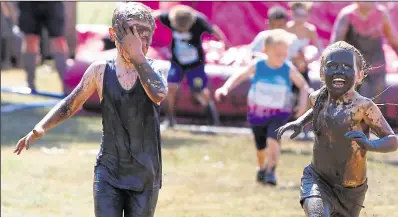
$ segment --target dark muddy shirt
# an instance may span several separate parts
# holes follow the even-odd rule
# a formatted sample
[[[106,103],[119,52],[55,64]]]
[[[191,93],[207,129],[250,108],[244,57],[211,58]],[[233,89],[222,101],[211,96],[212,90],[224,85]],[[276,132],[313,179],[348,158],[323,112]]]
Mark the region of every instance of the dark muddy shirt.
[[[97,167],[105,168],[105,176],[107,181],[112,185],[118,188],[140,191],[146,189],[161,188],[161,149],[160,132],[159,113],[160,109],[159,105],[153,103],[144,90],[138,78],[131,90],[124,90],[118,81],[114,61],[107,61],[103,82],[103,99],[101,103],[102,113],[103,134],[100,152],[97,157]],[[150,65],[154,62],[150,60]]]
[[[368,72],[371,74],[386,73],[386,62],[383,47],[383,20],[384,12],[385,8],[378,5],[371,13],[367,18],[363,18],[356,12],[350,12],[346,14],[349,25],[348,33],[347,33],[345,41],[357,48],[363,55],[368,64],[376,68]]]
[[[352,130],[362,130],[365,134],[369,134],[369,128],[361,123],[357,123],[351,120],[351,116],[358,106],[354,104],[349,104],[341,107],[335,107],[331,105],[327,108],[323,108],[320,112],[316,122],[318,132],[315,132],[315,142],[313,148],[312,166],[318,174],[331,184],[337,184],[343,186],[353,186],[366,180],[366,151],[356,146],[348,139],[343,135]]]

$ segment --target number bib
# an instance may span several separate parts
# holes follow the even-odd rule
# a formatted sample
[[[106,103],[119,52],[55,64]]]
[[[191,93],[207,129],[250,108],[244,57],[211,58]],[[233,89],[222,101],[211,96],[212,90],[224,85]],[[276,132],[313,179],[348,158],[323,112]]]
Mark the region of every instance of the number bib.
[[[181,41],[176,41],[174,51],[175,55],[177,59],[181,64],[186,65],[195,62],[199,60],[199,57],[197,48],[185,42]]]
[[[261,82],[257,82],[254,89],[253,88],[252,101],[257,105],[261,107],[272,109],[284,109],[286,106],[287,97],[288,89],[286,86],[267,83]]]

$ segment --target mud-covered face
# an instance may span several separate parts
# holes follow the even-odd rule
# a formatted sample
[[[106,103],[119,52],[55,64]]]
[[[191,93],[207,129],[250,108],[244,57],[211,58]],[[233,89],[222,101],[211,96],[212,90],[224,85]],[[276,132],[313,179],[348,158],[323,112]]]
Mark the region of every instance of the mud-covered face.
[[[348,92],[355,84],[356,79],[355,64],[355,56],[352,51],[342,50],[336,50],[330,52],[327,56],[325,61],[325,65],[323,67],[324,77],[326,86],[329,92],[332,96],[339,97]]]
[[[131,31],[133,32],[134,25],[136,28],[138,33],[138,37],[141,39],[142,45],[142,50],[145,55],[148,51],[150,44],[151,46],[152,41],[153,31],[150,26],[149,23],[131,20],[127,22],[129,26]]]
[[[142,50],[144,54],[146,54],[152,42],[153,31],[149,23],[131,20],[127,22],[129,26],[131,31],[133,32],[133,29],[135,25],[138,33],[138,37],[141,39],[142,45]],[[128,55],[121,48],[117,42],[116,44],[116,48],[117,46],[118,51],[122,56],[123,58],[127,58],[128,60]],[[114,41],[114,31],[111,27],[110,32],[111,36]]]

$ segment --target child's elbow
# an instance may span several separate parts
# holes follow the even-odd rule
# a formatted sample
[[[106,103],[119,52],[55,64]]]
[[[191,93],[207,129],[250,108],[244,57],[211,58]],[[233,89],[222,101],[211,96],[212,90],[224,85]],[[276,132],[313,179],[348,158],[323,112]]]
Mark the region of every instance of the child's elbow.
[[[152,101],[157,104],[159,104],[163,102],[166,98],[167,94],[167,92],[165,93],[159,93],[156,95],[152,97]]]

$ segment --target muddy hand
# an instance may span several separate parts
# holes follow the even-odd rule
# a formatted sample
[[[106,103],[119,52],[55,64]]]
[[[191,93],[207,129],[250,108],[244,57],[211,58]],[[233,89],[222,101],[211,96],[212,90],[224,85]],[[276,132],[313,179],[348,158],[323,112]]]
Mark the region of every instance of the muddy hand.
[[[142,43],[135,25],[131,29],[126,21],[120,22],[122,21],[117,21],[113,28],[114,28],[116,35],[115,33],[115,38],[119,43],[122,46],[123,50],[127,52],[132,59],[133,57],[143,55],[142,48]]]
[[[363,148],[363,149],[368,150],[372,148],[372,141],[368,139],[368,138],[363,132],[357,131],[351,131],[347,133],[346,132],[345,137],[353,141],[357,142],[357,144]]]
[[[16,146],[16,148],[13,153],[15,153],[18,155],[21,153],[24,148],[27,150],[29,149],[30,144],[39,138],[44,134],[44,131],[42,130],[37,130],[35,129],[30,132],[24,137],[19,140]]]
[[[285,131],[292,130],[295,132],[290,136],[290,139],[293,139],[299,135],[302,130],[302,126],[300,124],[293,121],[293,122],[288,123],[281,127],[276,130],[277,132],[277,139],[280,140]]]

